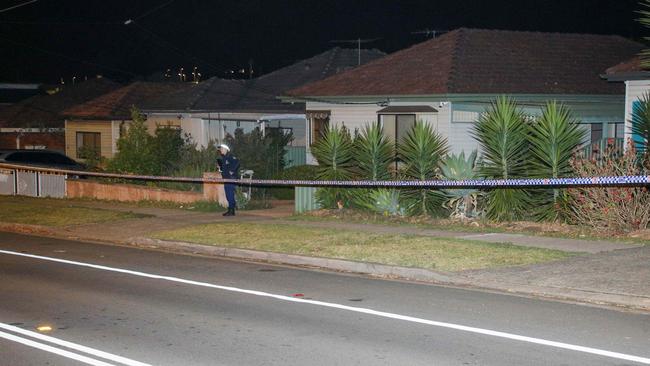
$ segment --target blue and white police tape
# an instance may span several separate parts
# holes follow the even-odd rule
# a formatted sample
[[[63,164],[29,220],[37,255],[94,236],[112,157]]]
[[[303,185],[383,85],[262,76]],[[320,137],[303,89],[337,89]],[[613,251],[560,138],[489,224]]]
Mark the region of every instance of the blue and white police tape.
[[[21,171],[29,171],[54,174],[139,180],[168,181],[192,183],[214,183],[221,184],[225,183],[250,186],[279,187],[347,187],[370,188],[419,188],[442,189],[492,189],[515,188],[562,188],[595,187],[643,187],[650,186],[650,176],[617,176],[595,177],[540,178],[530,179],[484,179],[462,180],[406,180],[384,181],[360,180],[349,181],[327,180],[278,180],[256,179],[228,179],[158,176],[92,172],[46,168],[0,163],[0,168]]]

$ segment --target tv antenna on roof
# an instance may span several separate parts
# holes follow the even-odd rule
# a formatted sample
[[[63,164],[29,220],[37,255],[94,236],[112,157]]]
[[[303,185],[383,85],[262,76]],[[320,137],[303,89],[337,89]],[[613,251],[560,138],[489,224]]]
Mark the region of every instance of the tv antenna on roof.
[[[448,30],[438,30],[426,28],[422,30],[411,32],[411,34],[424,34],[426,38],[436,38],[436,36],[448,32]]]
[[[382,38],[377,38],[365,39],[357,38],[359,39],[341,40],[330,40],[331,43],[340,43],[353,44],[357,44],[358,50],[358,65],[360,65],[361,57],[361,44],[364,43],[368,43],[376,41]]]

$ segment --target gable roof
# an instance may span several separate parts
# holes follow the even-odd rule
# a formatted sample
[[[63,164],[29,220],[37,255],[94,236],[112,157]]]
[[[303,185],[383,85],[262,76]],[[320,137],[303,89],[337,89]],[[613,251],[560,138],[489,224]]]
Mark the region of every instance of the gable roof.
[[[637,55],[638,56],[633,57],[607,69],[603,77],[610,81],[640,80],[650,80],[650,71],[643,69],[641,57]]]
[[[220,79],[215,77],[195,85],[187,90],[146,101],[142,108],[146,111],[203,111],[226,112],[288,112],[304,110],[304,104],[285,104],[276,98],[288,90],[335,74],[356,67],[359,61],[359,51],[355,49],[347,49],[336,47],[313,57],[306,59],[251,80],[234,80]],[[361,49],[360,58],[361,64],[385,56],[383,52],[373,49]]]
[[[185,83],[172,83],[146,82],[138,81],[97,97],[85,103],[74,106],[64,111],[65,115],[73,118],[106,120],[115,119],[130,119],[132,106],[139,107],[142,102],[150,98],[171,93],[171,92],[188,89],[191,84]]]
[[[420,43],[357,68],[289,91],[287,95],[296,96],[410,95],[457,94],[619,94],[623,92],[622,85],[609,83],[599,77],[608,67],[636,54],[642,49],[643,45],[618,36],[611,36],[470,29],[461,28],[434,39]]]
[[[62,112],[73,106],[87,101],[98,96],[111,91],[117,89],[120,85],[106,78],[97,78],[87,80],[77,84],[63,86],[61,90],[51,95],[39,95],[31,97],[2,109],[0,112],[0,127],[36,127],[59,128],[64,126],[65,117]]]

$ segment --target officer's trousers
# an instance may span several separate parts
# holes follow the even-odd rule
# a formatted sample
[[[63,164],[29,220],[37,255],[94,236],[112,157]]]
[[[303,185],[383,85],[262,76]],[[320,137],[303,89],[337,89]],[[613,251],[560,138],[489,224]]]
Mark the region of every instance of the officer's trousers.
[[[236,207],[235,192],[236,186],[235,184],[231,184],[225,183],[224,187],[226,198],[228,202],[228,208],[231,209],[235,209]]]

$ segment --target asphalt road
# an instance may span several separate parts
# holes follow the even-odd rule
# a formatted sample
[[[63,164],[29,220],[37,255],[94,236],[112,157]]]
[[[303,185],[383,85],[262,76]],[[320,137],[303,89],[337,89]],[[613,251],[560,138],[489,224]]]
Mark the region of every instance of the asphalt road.
[[[143,364],[160,365],[634,365],[650,363],[650,315],[454,288],[373,279],[261,264],[219,260],[127,248],[0,233],[0,365],[139,365]],[[38,326],[50,326],[53,330],[38,332]]]

